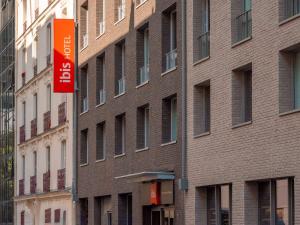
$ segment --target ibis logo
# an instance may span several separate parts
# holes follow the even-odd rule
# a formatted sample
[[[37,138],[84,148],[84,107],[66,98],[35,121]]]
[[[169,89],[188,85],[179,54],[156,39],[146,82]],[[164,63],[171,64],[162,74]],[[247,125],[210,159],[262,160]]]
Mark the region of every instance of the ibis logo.
[[[74,93],[74,57],[75,59],[74,50],[74,21],[71,19],[54,19],[54,92],[59,93]]]

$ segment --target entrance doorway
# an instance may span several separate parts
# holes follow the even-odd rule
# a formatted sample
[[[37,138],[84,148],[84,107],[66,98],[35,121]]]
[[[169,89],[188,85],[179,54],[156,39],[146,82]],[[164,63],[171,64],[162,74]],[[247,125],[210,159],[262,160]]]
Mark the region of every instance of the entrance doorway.
[[[158,210],[152,210],[151,215],[151,225],[161,225],[161,212]]]
[[[152,208],[151,213],[151,225],[174,225],[174,211],[175,211],[173,207],[159,207],[155,208]]]

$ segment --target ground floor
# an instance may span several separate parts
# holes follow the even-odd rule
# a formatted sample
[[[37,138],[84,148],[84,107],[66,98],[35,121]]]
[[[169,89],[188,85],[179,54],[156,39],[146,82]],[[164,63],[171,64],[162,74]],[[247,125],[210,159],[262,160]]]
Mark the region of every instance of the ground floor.
[[[74,217],[75,207],[72,202],[71,193],[58,198],[57,196],[41,196],[43,195],[32,197],[23,197],[23,199],[18,199],[15,203],[15,225],[40,225],[44,224],[51,225],[57,224],[64,225],[69,225],[74,224]]]

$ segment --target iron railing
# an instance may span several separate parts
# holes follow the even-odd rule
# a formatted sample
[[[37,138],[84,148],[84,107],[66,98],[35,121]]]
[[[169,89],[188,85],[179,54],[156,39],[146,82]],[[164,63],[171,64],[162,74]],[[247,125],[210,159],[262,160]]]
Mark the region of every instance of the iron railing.
[[[45,173],[43,175],[43,192],[50,192],[50,171],[49,171]]]
[[[36,180],[36,176],[31,176],[30,179],[30,192],[31,194],[35,194],[36,192],[36,187],[37,181]]]
[[[210,33],[208,32],[206,32],[202,34],[198,37],[199,49],[199,53],[198,57],[199,57],[198,59],[200,60],[209,56],[210,54]]]
[[[66,121],[66,102],[61,103],[58,107],[58,124],[61,125],[65,123]]]
[[[19,194],[20,196],[25,194],[24,191],[25,193],[24,188],[25,190],[25,184],[24,179],[20,179],[22,180],[19,180]]]
[[[236,42],[242,41],[244,39],[251,36],[252,34],[252,19],[251,10],[249,10],[242,13],[242,14],[236,17],[236,25],[237,31]]]
[[[47,60],[46,58],[47,62],[47,66],[50,66],[51,64],[51,54],[50,52],[47,56]]]
[[[57,171],[57,189],[60,190],[64,190],[65,188],[65,169],[61,169]]]
[[[47,111],[49,112],[44,113],[44,132],[48,132],[46,131],[50,130],[51,126],[51,111]]]
[[[32,120],[31,123],[31,138],[35,137],[37,134],[37,119],[36,118]]]
[[[20,132],[19,130],[20,134],[20,144],[24,143],[26,138],[25,135],[25,125],[24,125],[20,127]]]

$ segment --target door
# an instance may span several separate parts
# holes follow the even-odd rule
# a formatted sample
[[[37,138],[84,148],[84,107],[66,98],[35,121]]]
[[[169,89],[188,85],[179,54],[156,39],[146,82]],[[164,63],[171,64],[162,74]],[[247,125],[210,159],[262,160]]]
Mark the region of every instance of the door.
[[[161,225],[161,212],[158,210],[153,210],[151,213],[151,225]]]

